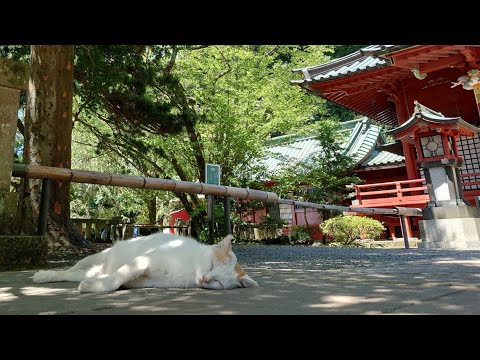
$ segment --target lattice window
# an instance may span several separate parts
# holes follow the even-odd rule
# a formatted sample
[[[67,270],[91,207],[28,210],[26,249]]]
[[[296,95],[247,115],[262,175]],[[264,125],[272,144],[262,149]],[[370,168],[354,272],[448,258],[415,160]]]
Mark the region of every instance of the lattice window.
[[[277,203],[272,203],[268,205],[268,214],[273,218],[279,220],[280,218],[280,213],[279,204]]]
[[[292,206],[288,204],[279,204],[279,208],[280,218],[289,222],[290,224],[292,220]]]
[[[461,175],[476,173],[480,173],[480,139],[478,134],[474,137],[459,137],[457,141],[459,156],[463,157],[464,163],[460,170]],[[473,181],[480,181],[480,174],[475,176],[462,177],[462,182]],[[469,186],[464,186],[462,190],[475,190],[480,189],[480,185],[473,185]]]
[[[289,223],[291,224],[293,215],[292,214],[292,206],[288,204],[281,204],[276,203],[272,204],[268,204],[268,214],[273,218],[277,220],[285,220]]]

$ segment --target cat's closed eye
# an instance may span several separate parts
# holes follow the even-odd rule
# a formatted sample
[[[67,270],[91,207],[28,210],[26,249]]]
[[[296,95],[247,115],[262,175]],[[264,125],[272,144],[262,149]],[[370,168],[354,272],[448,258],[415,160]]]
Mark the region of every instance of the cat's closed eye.
[[[219,281],[217,280],[213,280],[210,282],[217,283],[215,284],[222,286],[220,287],[224,288],[223,284]]]

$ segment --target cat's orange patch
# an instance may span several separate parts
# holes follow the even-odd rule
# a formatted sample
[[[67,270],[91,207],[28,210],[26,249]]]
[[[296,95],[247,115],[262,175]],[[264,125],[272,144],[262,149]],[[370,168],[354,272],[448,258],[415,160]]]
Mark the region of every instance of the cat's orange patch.
[[[237,274],[238,274],[238,278],[239,278],[246,275],[245,271],[242,268],[237,262],[234,269]]]
[[[229,253],[225,251],[222,249],[215,249],[214,251],[214,255],[219,261],[223,262],[229,259],[230,258]]]

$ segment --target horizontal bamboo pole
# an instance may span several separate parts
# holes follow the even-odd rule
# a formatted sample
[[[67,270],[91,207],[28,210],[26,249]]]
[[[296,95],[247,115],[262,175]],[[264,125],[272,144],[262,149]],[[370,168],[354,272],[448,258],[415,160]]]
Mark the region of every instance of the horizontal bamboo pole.
[[[366,213],[374,214],[393,215],[421,216],[422,216],[422,211],[418,208],[411,208],[397,207],[393,209],[381,208],[369,208],[365,207],[345,206],[329,205],[325,204],[321,204],[299,201],[284,199],[279,199],[277,203],[287,204],[305,207],[315,208],[327,210],[333,210],[353,212]]]
[[[202,194],[207,195],[228,196],[241,199],[255,200],[270,203],[276,203],[278,200],[278,195],[272,192],[218,185],[181,181],[170,179],[162,179],[147,177],[104,173],[92,171],[76,170],[61,168],[43,166],[19,164],[13,164],[12,176],[21,177],[42,179],[47,178],[63,182],[69,182],[86,183],[134,188],[158,190]]]
[[[403,208],[397,207],[393,209],[330,205],[313,203],[279,198],[278,195],[272,192],[218,185],[181,181],[170,179],[161,179],[148,177],[114,174],[91,171],[77,170],[33,165],[15,164],[13,166],[12,176],[43,179],[48,178],[59,181],[66,182],[90,183],[95,184],[145,189],[170,191],[201,194],[207,195],[228,196],[235,198],[262,201],[262,202],[287,204],[313,208],[375,214],[394,215],[422,216],[422,211],[418,208]]]

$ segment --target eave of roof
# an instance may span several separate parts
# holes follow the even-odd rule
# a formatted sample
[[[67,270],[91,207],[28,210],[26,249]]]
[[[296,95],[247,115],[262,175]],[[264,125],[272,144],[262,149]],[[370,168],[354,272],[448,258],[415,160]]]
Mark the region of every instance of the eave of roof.
[[[415,105],[415,109],[413,115],[404,123],[400,126],[386,132],[396,138],[413,143],[412,131],[419,126],[420,122],[442,125],[451,125],[456,127],[462,133],[468,133],[472,134],[480,132],[480,128],[477,127],[467,122],[460,117],[445,117],[439,112],[433,110],[421,104],[417,101],[414,101]]]
[[[424,74],[440,71],[447,72],[446,76],[450,81],[454,81],[454,72],[448,70],[462,69],[480,59],[480,45],[370,45],[344,57],[316,66],[296,69],[292,71],[300,72],[304,75],[302,80],[292,80],[291,83],[297,85],[317,95],[370,118],[377,122],[395,127],[399,125],[395,103],[391,101],[398,91],[397,84],[415,83],[415,70]]]
[[[302,85],[334,79],[378,68],[386,67],[391,65],[390,61],[381,56],[409,47],[411,45],[370,45],[346,56],[315,66],[310,67],[293,69],[292,72],[302,72],[304,79],[300,80],[291,80],[292,84]]]
[[[404,157],[388,151],[384,151],[375,150],[371,154],[365,161],[361,163],[361,167],[371,167],[387,165],[399,164],[403,164],[405,159]]]

